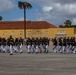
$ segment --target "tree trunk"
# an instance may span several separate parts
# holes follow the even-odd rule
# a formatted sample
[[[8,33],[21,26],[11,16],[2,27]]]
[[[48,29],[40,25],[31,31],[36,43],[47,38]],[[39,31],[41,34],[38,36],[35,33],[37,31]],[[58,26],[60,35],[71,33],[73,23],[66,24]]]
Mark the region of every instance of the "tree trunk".
[[[24,39],[26,39],[26,9],[24,9]]]

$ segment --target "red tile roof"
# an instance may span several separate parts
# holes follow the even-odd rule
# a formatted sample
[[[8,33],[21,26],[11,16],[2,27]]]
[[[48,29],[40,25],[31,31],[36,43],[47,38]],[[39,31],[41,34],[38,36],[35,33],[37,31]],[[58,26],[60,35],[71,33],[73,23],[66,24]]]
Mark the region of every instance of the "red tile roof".
[[[26,28],[29,29],[43,29],[54,28],[58,28],[56,26],[45,21],[27,21],[26,24]],[[0,29],[23,29],[24,27],[24,21],[1,21],[0,24]]]

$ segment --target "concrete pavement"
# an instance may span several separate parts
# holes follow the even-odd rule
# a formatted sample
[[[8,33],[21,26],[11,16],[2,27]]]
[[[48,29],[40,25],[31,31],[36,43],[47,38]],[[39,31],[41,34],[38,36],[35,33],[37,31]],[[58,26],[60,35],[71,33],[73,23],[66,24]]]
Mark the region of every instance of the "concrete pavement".
[[[66,54],[54,53],[51,46],[49,49],[49,53],[47,54],[43,53],[39,54],[34,53],[28,54],[27,52],[27,48],[26,50],[25,46],[23,46],[23,52],[22,54],[18,53],[13,53],[15,54],[11,55],[8,53],[0,53],[0,75],[76,75],[76,54]]]

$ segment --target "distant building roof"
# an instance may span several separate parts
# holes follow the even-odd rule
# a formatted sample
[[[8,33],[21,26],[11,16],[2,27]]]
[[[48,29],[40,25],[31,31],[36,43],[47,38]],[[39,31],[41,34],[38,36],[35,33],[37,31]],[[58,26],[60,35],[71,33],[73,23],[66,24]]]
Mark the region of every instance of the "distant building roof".
[[[58,28],[56,26],[45,21],[27,21],[26,24],[26,28],[29,29],[43,29],[54,28]],[[1,21],[0,24],[0,29],[23,29],[24,27],[24,21]]]

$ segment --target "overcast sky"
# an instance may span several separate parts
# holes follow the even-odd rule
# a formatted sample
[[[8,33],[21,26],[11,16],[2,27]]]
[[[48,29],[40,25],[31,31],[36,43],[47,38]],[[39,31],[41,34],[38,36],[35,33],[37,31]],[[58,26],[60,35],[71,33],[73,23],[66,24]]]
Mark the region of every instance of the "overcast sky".
[[[76,25],[76,0],[0,0],[0,16],[4,17],[3,18],[3,21],[10,21],[19,20],[23,20],[23,14],[24,16],[23,11],[24,10],[19,9],[18,6],[18,1],[25,1],[26,3],[26,1],[30,3],[33,7],[32,9],[27,10],[27,20],[36,21],[46,21],[53,24],[57,26],[63,24],[64,24],[65,20],[69,20],[68,19],[72,21],[73,22],[71,23]]]

